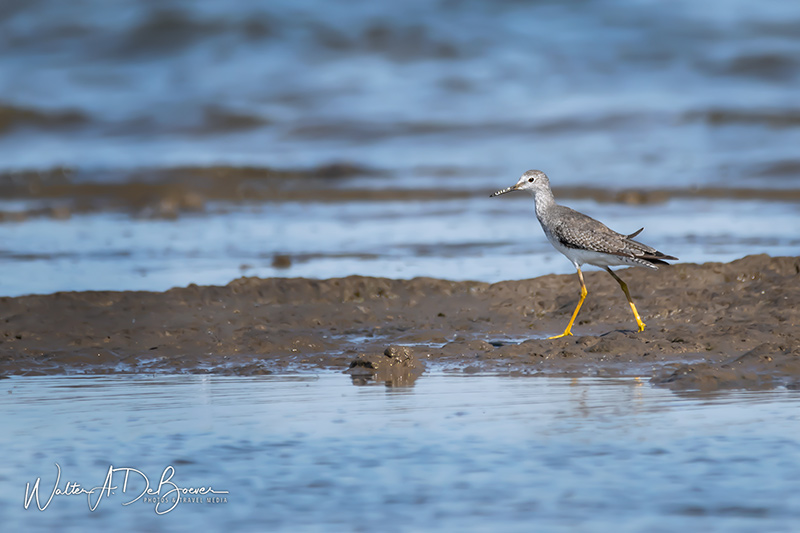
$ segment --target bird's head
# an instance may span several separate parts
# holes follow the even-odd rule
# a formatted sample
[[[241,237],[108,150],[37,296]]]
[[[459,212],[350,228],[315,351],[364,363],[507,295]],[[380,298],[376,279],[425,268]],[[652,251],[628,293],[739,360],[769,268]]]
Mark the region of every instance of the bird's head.
[[[498,191],[490,195],[490,197],[498,196],[513,191],[528,191],[535,193],[535,191],[549,188],[549,181],[545,173],[539,170],[529,170],[523,174],[515,185]]]

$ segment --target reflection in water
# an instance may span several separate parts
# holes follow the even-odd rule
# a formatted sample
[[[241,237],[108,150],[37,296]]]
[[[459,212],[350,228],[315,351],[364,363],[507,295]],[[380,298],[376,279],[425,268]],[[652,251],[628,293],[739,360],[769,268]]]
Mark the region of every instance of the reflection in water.
[[[235,529],[301,530],[308,529],[376,530],[441,529],[563,529],[635,531],[707,529],[709,519],[719,530],[790,530],[800,516],[800,466],[792,459],[800,446],[797,418],[798,396],[794,391],[736,392],[684,397],[628,379],[586,379],[433,374],[418,380],[414,387],[352,387],[350,377],[336,374],[244,378],[206,376],[13,378],[0,381],[0,420],[5,431],[0,437],[6,460],[0,472],[0,513],[11,530],[43,530],[136,523],[142,531],[176,527],[191,529],[228,525]],[[157,516],[153,502],[124,505],[121,489],[104,497],[96,513],[89,512],[85,496],[58,496],[44,512],[21,506],[26,484],[41,478],[42,489],[52,490],[57,462],[63,479],[87,487],[100,486],[110,466],[137,469],[129,491],[140,490],[146,476],[154,488],[167,467],[174,467],[173,481],[183,487],[211,486],[227,493],[227,503],[185,502],[166,515]]]

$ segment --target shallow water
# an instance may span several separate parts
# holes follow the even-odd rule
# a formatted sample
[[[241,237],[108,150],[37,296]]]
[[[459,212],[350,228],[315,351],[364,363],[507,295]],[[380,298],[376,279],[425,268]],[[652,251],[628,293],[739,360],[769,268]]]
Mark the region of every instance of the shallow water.
[[[125,522],[127,529],[142,531],[216,529],[288,531],[387,530],[609,531],[793,531],[800,516],[800,438],[797,391],[740,392],[680,395],[651,387],[634,379],[573,379],[441,374],[425,375],[412,387],[354,386],[346,375],[327,374],[232,378],[214,376],[148,376],[12,378],[0,381],[0,445],[7,459],[0,466],[0,515],[9,530],[44,531],[110,528]],[[85,495],[56,496],[44,511],[23,507],[26,484],[40,479],[42,505],[53,488],[57,462],[62,470],[60,488],[68,480],[87,488],[101,486],[110,466],[132,469],[126,493],[121,493],[122,471],[112,478],[118,490],[104,497],[92,513]],[[180,503],[168,513],[157,516],[154,503],[122,504],[141,492],[146,475],[154,491],[168,466],[174,467],[173,482],[182,487],[214,487],[228,503]]]
[[[223,285],[240,276],[330,278],[354,274],[404,279],[420,276],[493,282],[510,279],[525,279],[551,273],[574,273],[574,267],[548,243],[534,215],[532,199],[526,195],[515,198],[478,198],[425,202],[357,202],[342,204],[307,204],[287,203],[257,206],[212,216],[186,216],[174,221],[132,219],[123,215],[80,215],[63,222],[44,219],[0,225],[3,242],[0,253],[4,276],[0,277],[0,296],[73,290],[164,290],[189,283]],[[757,251],[775,256],[798,254],[800,242],[796,229],[800,214],[799,203],[674,200],[657,206],[633,206],[576,201],[569,204],[604,221],[611,227],[626,234],[645,226],[641,239],[686,262],[729,261]],[[287,256],[289,264],[280,267],[273,264],[276,256]]]

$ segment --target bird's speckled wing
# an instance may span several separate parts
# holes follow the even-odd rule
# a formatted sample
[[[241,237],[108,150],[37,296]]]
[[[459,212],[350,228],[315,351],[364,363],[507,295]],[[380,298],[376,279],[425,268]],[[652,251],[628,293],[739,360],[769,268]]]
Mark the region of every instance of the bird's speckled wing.
[[[552,219],[548,224],[553,238],[566,248],[580,249],[626,257],[638,262],[656,264],[666,264],[665,260],[675,260],[676,258],[664,254],[653,248],[612,230],[602,223],[586,215],[564,206],[556,205],[552,213]],[[639,235],[637,230],[632,236]]]

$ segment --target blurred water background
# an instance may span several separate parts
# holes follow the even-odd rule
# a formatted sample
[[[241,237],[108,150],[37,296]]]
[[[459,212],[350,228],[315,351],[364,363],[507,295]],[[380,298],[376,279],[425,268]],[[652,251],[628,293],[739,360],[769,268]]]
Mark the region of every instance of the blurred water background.
[[[800,3],[775,0],[643,1],[501,1],[411,0],[404,2],[255,1],[4,0],[0,12],[0,295],[91,289],[161,289],[193,283],[221,285],[241,275],[329,277],[357,274],[404,278],[421,276],[494,281],[573,271],[543,238],[528,196],[487,198],[531,167],[547,171],[559,199],[625,233],[646,226],[641,240],[688,262],[726,261],[749,254],[797,255],[800,242]]]

